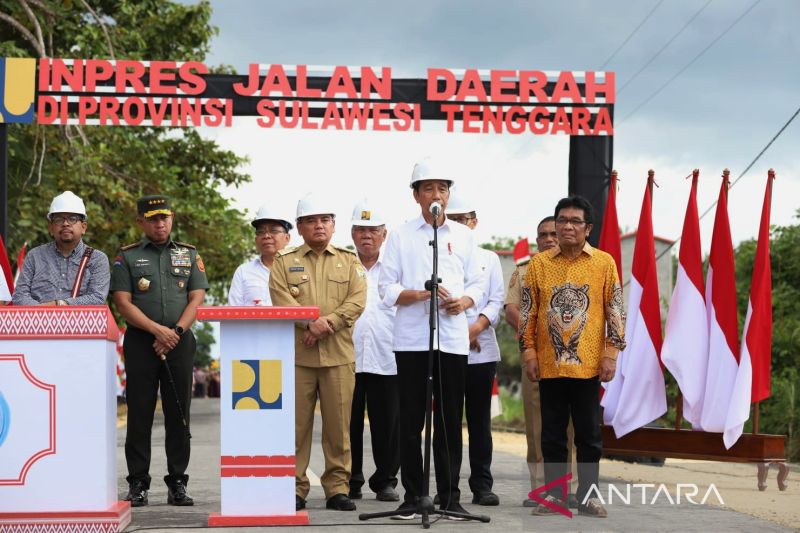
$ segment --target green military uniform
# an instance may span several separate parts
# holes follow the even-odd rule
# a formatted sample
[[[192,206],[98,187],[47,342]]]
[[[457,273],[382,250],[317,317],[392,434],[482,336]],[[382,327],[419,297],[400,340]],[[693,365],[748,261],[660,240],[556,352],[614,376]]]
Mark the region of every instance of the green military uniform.
[[[539,383],[530,381],[525,368],[525,362],[520,356],[523,405],[525,419],[527,446],[527,460],[530,477],[531,489],[535,489],[544,483],[543,456],[541,445],[542,422],[540,402]],[[520,323],[524,323],[521,314],[529,311],[524,309],[521,302],[522,286],[526,275],[530,259],[517,265],[510,279],[504,305],[516,305],[520,307]],[[567,429],[568,443],[568,463],[573,464],[576,459],[574,440],[574,430],[571,418]],[[576,484],[577,465],[572,465],[573,479],[569,483],[570,488],[569,492],[574,493],[573,488]]]
[[[148,489],[150,482],[151,432],[159,384],[165,421],[168,474],[165,479],[168,485],[173,481],[182,480],[185,484],[188,478],[185,474],[189,462],[190,450],[189,441],[185,436],[175,397],[167,379],[163,364],[153,348],[154,335],[128,324],[125,334],[123,349],[126,363],[128,416],[125,448],[129,483],[136,481],[143,482]],[[174,328],[186,307],[190,291],[209,288],[202,260],[194,246],[170,240],[159,246],[146,237],[138,243],[121,248],[114,260],[109,290],[131,293],[132,303],[150,319],[164,326]],[[167,363],[170,367],[187,422],[189,418],[193,363],[196,345],[192,331],[187,329],[181,335],[179,344],[167,354]],[[139,205],[139,215],[171,214],[168,203],[152,205],[153,200],[164,197],[147,197],[139,201],[150,201],[154,211]]]
[[[311,347],[303,346],[302,339],[306,323],[297,323],[295,368],[296,378],[296,494],[303,499],[307,497],[310,487],[306,472],[310,458],[314,412],[319,394],[323,422],[322,443],[325,460],[325,470],[321,479],[326,498],[348,493],[351,470],[349,431],[352,398],[355,381],[355,357],[352,336],[353,325],[364,310],[367,295],[366,274],[354,252],[330,245],[318,256],[306,243],[294,249],[281,251],[273,264],[269,285],[273,306],[319,306],[320,316],[329,320],[335,333],[320,340]]]

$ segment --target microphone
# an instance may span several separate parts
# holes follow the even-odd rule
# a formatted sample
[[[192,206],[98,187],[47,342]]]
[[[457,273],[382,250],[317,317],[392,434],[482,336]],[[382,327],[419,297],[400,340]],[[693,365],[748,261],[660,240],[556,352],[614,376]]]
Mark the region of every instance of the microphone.
[[[429,206],[429,210],[432,215],[437,218],[441,215],[442,209],[442,205],[438,202],[434,202]]]

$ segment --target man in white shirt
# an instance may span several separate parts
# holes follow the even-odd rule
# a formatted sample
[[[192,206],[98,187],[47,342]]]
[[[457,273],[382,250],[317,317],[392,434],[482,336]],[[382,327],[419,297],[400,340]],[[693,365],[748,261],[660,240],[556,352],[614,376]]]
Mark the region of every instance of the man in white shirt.
[[[288,245],[290,238],[289,230],[294,226],[290,221],[265,205],[260,208],[251,224],[255,230],[255,243],[259,256],[248,261],[239,266],[234,274],[228,294],[228,305],[235,306],[268,306],[272,305],[269,289],[269,283],[270,271],[277,253]]]
[[[369,488],[376,493],[376,499],[380,501],[399,501],[399,495],[395,489],[399,467],[398,426],[399,400],[397,384],[397,369],[392,344],[392,332],[395,308],[384,304],[378,293],[378,279],[382,268],[381,247],[387,235],[386,227],[383,219],[364,198],[353,210],[351,234],[359,259],[367,273],[367,299],[364,312],[354,324],[353,341],[355,350],[356,372],[350,423],[350,435],[352,466],[349,494],[350,499],[362,499],[361,487],[366,483],[363,471],[363,440],[365,407],[368,412],[373,457],[376,469],[374,474],[369,478]]]
[[[491,427],[491,397],[500,351],[495,332],[504,300],[504,282],[499,258],[495,252],[478,247],[476,251],[482,272],[486,278],[486,289],[479,302],[466,311],[469,327],[470,350],[469,354],[465,390],[465,407],[469,438],[469,453],[470,469],[469,486],[473,493],[472,503],[487,506],[499,506],[499,497],[492,491],[493,481],[491,466],[493,445]],[[474,207],[452,193],[445,212],[448,219],[474,230],[479,222]]]
[[[433,447],[437,468],[436,483],[442,509],[466,513],[460,503],[459,479],[462,453],[461,424],[469,344],[468,322],[465,311],[481,298],[484,291],[483,277],[475,250],[476,246],[471,232],[462,225],[448,222],[444,214],[453,181],[452,175],[436,171],[428,159],[415,165],[411,181],[413,196],[420,208],[420,215],[392,232],[387,239],[379,281],[379,293],[385,305],[398,307],[392,337],[396,356],[401,405],[400,420],[401,480],[405,490],[404,501],[399,509],[402,518],[413,518],[420,509],[418,504],[427,482],[423,477],[423,459],[421,451],[421,433],[425,422],[429,340],[429,302],[431,295],[424,283],[431,279],[432,269],[433,206],[438,204],[438,274],[442,281],[437,292],[439,297],[438,328],[434,335],[433,390],[435,405]]]

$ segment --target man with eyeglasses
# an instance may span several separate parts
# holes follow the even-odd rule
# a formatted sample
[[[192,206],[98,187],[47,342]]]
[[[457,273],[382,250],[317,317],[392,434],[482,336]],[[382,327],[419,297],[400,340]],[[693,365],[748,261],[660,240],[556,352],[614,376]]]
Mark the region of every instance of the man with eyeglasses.
[[[520,315],[520,347],[529,379],[540,382],[540,392],[545,483],[555,483],[545,496],[548,505],[542,503],[531,512],[535,515],[555,515],[565,498],[566,485],[557,481],[567,474],[567,425],[571,416],[574,426],[578,465],[578,514],[606,518],[607,512],[598,498],[589,498],[590,488],[598,484],[602,443],[599,396],[600,382],[610,381],[614,376],[618,352],[625,348],[622,291],[613,257],[590,246],[586,241],[592,229],[594,211],[589,201],[580,196],[570,196],[559,201],[554,212],[559,246],[535,255],[531,260],[524,282]]]
[[[66,191],[53,199],[48,214],[48,231],[53,238],[52,242],[33,248],[27,255],[12,298],[14,305],[44,306],[83,305],[104,305],[108,294],[110,276],[108,258],[104,253],[85,244],[82,238],[87,229],[85,205],[81,198],[70,191]]]
[[[348,495],[351,470],[351,455],[349,434],[352,402],[355,380],[355,360],[353,340],[353,326],[365,308],[367,293],[366,274],[353,251],[330,244],[335,228],[335,213],[328,200],[311,193],[298,202],[296,217],[297,229],[304,242],[296,248],[280,252],[275,260],[269,282],[270,292],[274,306],[319,306],[320,317],[312,321],[297,322],[295,332],[295,406],[296,510],[305,508],[310,485],[306,472],[309,466],[316,404],[319,397],[322,419],[322,445],[325,461],[325,470],[320,479],[326,498],[326,508],[339,511],[352,511],[357,507]]]
[[[255,243],[259,256],[252,259],[239,266],[233,276],[228,296],[228,304],[232,306],[271,306],[272,302],[269,292],[269,279],[274,260],[277,254],[287,246],[290,240],[289,230],[293,228],[292,223],[266,205],[260,208],[251,224],[255,230]]]
[[[528,378],[524,361],[521,357],[521,382],[527,446],[527,461],[530,478],[531,491],[543,484],[543,460],[541,446],[542,423],[540,405],[539,382],[533,382]],[[530,261],[530,255],[523,260],[519,260],[509,282],[504,308],[506,321],[511,325],[515,332],[519,332],[520,306],[522,294],[522,286]],[[538,254],[558,246],[558,237],[555,224],[555,217],[549,216],[541,220],[537,226],[536,242]],[[575,457],[574,431],[571,419],[567,429],[568,447],[568,457],[567,462],[574,477],[568,484],[569,492],[567,498],[568,508],[577,509],[578,502],[573,490],[577,480],[577,473],[572,465]],[[523,507],[536,507],[536,501],[526,497],[523,501]]]

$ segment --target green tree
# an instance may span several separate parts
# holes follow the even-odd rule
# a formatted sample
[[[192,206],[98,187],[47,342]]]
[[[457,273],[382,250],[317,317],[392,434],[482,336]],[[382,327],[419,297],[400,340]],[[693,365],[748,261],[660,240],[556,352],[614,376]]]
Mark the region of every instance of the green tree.
[[[246,159],[220,148],[191,129],[126,127],[9,125],[9,237],[7,245],[12,256],[25,240],[32,246],[50,240],[44,220],[51,198],[64,190],[71,190],[83,198],[87,207],[89,227],[85,240],[112,256],[119,246],[137,241],[141,234],[135,223],[135,201],[140,195],[160,193],[173,197],[176,214],[173,238],[196,245],[204,260],[211,285],[210,301],[220,301],[231,273],[251,249],[245,218],[221,193],[227,186],[238,186],[251,178],[239,170]],[[211,6],[205,1],[191,6],[165,0],[82,0],[76,1],[0,0],[0,57],[65,57],[186,61],[203,60],[216,29],[210,25]]]

